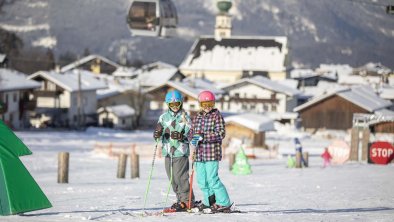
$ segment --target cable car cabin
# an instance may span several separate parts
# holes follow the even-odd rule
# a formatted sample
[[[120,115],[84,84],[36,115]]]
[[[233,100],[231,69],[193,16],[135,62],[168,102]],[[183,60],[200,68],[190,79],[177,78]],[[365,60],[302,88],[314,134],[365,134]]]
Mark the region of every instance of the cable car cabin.
[[[150,36],[167,37],[172,35],[175,31],[178,21],[177,14],[175,6],[171,0],[134,0],[131,4],[127,19],[128,24],[131,31],[132,35],[139,36]]]
[[[389,14],[394,14],[394,5],[388,5],[386,8],[386,13]]]

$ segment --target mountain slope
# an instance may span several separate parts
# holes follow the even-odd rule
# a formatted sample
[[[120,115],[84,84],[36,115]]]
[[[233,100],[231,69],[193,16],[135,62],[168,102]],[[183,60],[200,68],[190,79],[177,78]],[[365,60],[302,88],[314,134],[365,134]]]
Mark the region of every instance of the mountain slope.
[[[0,15],[0,27],[16,32],[28,45],[53,47],[57,56],[68,51],[80,54],[86,49],[93,53],[99,53],[116,61],[125,56],[130,60],[140,59],[146,62],[160,60],[176,64],[180,63],[196,38],[200,35],[212,35],[214,31],[214,23],[217,10],[213,0],[173,0],[177,8],[180,22],[178,30],[179,36],[171,39],[160,39],[149,37],[131,37],[125,20],[131,0],[69,0],[65,1],[53,0],[8,0],[3,7],[3,11]],[[285,35],[289,37],[291,48],[292,60],[297,63],[308,65],[314,67],[321,63],[347,63],[353,66],[358,66],[370,61],[379,62],[394,69],[394,40],[394,16],[385,14],[384,8],[373,4],[394,4],[392,0],[369,1],[363,0],[235,0],[230,12],[233,16],[233,35]],[[371,4],[363,4],[359,2],[370,2]]]

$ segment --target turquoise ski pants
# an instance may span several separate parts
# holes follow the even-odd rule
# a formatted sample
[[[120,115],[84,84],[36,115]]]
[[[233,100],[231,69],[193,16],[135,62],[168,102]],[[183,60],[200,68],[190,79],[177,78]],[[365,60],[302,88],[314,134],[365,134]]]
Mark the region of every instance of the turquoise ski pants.
[[[197,181],[198,185],[203,193],[204,197],[203,202],[204,205],[209,206],[209,196],[214,194],[216,199],[216,204],[223,206],[229,206],[231,203],[227,191],[225,187],[219,178],[218,172],[219,166],[219,161],[208,161],[206,162],[195,162],[195,164],[197,175]]]

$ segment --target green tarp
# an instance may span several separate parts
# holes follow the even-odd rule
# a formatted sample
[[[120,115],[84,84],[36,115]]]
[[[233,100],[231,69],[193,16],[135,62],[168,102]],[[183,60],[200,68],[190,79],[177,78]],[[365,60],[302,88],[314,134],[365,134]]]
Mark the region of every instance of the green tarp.
[[[53,207],[43,192],[19,159],[20,156],[33,154],[26,146],[0,119],[0,215],[9,215]]]

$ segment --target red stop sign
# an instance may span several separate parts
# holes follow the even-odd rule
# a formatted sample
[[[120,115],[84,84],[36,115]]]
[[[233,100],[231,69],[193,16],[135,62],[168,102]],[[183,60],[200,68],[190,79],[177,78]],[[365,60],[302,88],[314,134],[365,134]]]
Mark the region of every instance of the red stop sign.
[[[373,163],[380,164],[387,164],[393,160],[394,156],[394,147],[390,144],[391,143],[378,141],[378,142],[373,143],[370,147],[369,154],[370,159]]]

